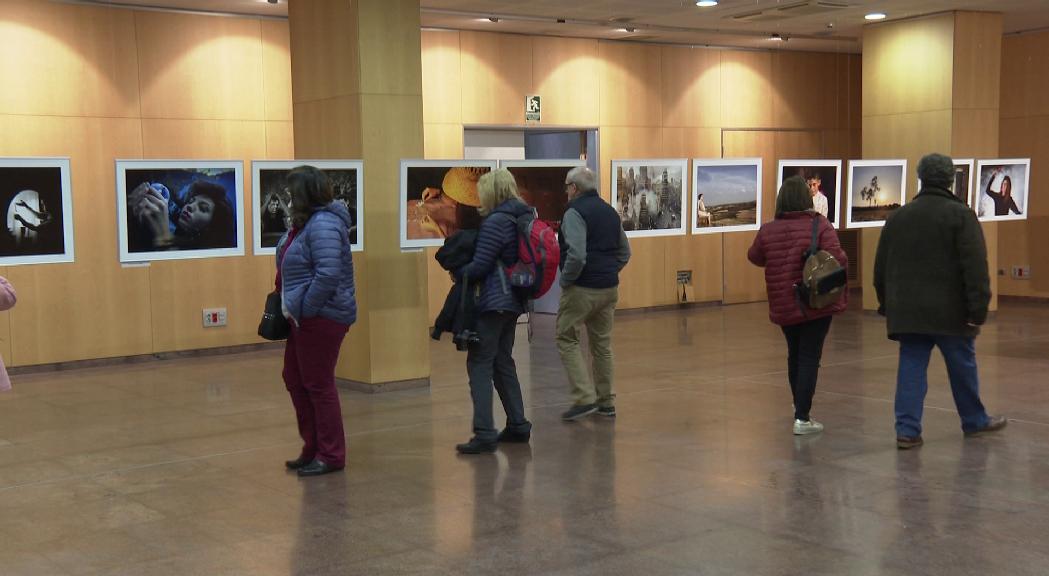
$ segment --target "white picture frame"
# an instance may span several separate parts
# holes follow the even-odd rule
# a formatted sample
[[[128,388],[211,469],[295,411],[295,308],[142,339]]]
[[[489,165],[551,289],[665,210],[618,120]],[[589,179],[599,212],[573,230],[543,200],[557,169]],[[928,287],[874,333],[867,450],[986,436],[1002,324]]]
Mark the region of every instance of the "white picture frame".
[[[1028,216],[1030,200],[1030,158],[1011,158],[1009,159],[985,159],[977,161],[976,174],[974,181],[973,201],[972,206],[981,222],[988,222],[1026,220]],[[1011,194],[1020,213],[1015,215],[1008,209],[1006,215],[998,216],[988,213],[988,201],[991,210],[997,203],[987,195],[987,189],[994,169],[1000,167],[1007,171],[1005,175],[1009,177],[1010,186],[1012,187]],[[991,172],[985,175],[985,171]]]
[[[836,229],[842,229],[841,219],[842,161],[833,159],[780,159],[777,164],[777,178],[776,187],[777,195],[786,177],[797,175],[807,178],[814,176],[819,176],[820,191],[827,197],[828,211],[825,216]]]
[[[402,159],[400,163],[399,200],[400,246],[402,250],[415,250],[428,247],[440,247],[456,225],[457,221],[437,221],[429,214],[410,214],[409,203],[416,203],[419,210],[427,210],[432,202],[423,199],[426,190],[443,185],[443,179],[451,169],[458,168],[473,169],[474,174],[495,170],[498,166],[498,160],[438,160]],[[446,194],[440,187],[438,197],[457,205],[472,206],[452,199],[452,194]],[[473,191],[466,190],[465,194],[476,196],[476,182],[473,181]],[[464,192],[457,189],[456,194]]]
[[[70,263],[75,261],[75,245],[73,204],[71,182],[71,165],[69,157],[1,157],[0,162],[0,202],[5,228],[0,247],[0,266]],[[61,229],[46,233],[40,228],[54,225],[54,208],[49,208],[48,204],[61,207],[59,225]]]
[[[762,222],[763,172],[763,159],[759,157],[746,158],[692,159],[691,220],[691,234],[705,234],[756,231],[760,228]],[[718,213],[725,211],[714,209],[723,206],[728,206],[730,210],[753,202],[753,223],[720,225],[716,224]],[[748,206],[743,209],[733,213],[733,220],[738,220],[739,214],[745,214],[744,220],[750,220]],[[704,195],[713,194],[710,199],[704,198],[703,205],[707,210],[700,210],[700,194]],[[739,200],[734,202],[725,202],[721,200]]]
[[[890,213],[906,204],[906,179],[907,159],[888,159],[868,160],[849,160],[849,175],[846,193],[846,227],[850,229],[883,227]],[[867,198],[868,206],[862,206],[863,198]],[[864,196],[869,189],[870,196]],[[877,186],[877,190],[873,190],[873,186]],[[879,204],[873,205],[876,200]]]
[[[244,220],[243,160],[160,160],[116,159],[116,168],[118,245],[120,262],[125,263],[240,256],[245,255]],[[129,235],[129,226],[135,224],[129,221],[128,197],[144,176],[170,177],[172,181],[204,179],[210,174],[207,179],[220,181],[229,199],[231,185],[233,197],[232,206],[234,213],[230,230],[225,231],[234,245],[227,247],[157,250],[150,250],[135,246]],[[181,188],[176,185],[176,191],[168,188],[169,194],[177,194]],[[226,172],[233,173],[227,178]],[[130,183],[132,190],[127,190]]]
[[[267,185],[271,185],[269,175],[263,173],[269,171],[286,173],[296,167],[306,165],[313,166],[325,172],[338,171],[355,171],[355,187],[353,205],[348,204],[354,223],[355,231],[351,231],[351,251],[356,252],[364,251],[364,166],[362,160],[252,160],[252,197],[253,255],[275,255],[276,246],[266,246],[263,237],[263,228],[264,194],[270,195],[273,190],[263,190]],[[337,200],[340,192],[334,190]]]
[[[688,159],[624,159],[611,161],[611,186],[610,203],[620,215],[627,237],[652,237],[685,235],[687,231],[688,183]],[[668,184],[672,186],[675,178],[679,181],[680,191],[671,190],[666,195],[671,207],[665,212],[658,206],[655,216],[648,214],[648,199],[653,197],[653,203],[657,204],[664,195],[648,188],[643,197],[638,191],[631,191],[626,203],[621,202],[622,192],[619,188],[620,171],[624,171],[624,183],[629,181],[628,171],[635,170],[635,178],[645,178],[651,183],[651,177],[647,175],[650,168],[657,174],[661,171],[667,171]],[[647,216],[649,223],[654,219],[665,219],[665,222],[654,224],[658,227],[650,227],[641,220]],[[673,205],[674,201],[680,204],[675,211]],[[644,200],[643,211],[640,201]]]

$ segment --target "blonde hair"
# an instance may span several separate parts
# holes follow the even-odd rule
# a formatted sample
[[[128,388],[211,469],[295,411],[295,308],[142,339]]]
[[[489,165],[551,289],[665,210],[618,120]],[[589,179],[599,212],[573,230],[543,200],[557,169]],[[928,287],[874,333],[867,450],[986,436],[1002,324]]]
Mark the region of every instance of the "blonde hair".
[[[481,176],[477,183],[477,189],[480,200],[479,212],[482,216],[486,216],[495,210],[501,204],[513,198],[520,199],[515,179],[508,169],[503,168],[492,171]]]

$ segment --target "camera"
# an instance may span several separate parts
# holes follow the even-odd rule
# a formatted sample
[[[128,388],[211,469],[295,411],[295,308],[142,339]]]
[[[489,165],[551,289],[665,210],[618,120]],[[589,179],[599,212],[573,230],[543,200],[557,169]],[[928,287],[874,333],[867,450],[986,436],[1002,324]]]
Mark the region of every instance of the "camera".
[[[453,341],[458,351],[463,351],[468,350],[469,346],[480,342],[481,340],[478,333],[472,330],[463,330],[453,336]]]

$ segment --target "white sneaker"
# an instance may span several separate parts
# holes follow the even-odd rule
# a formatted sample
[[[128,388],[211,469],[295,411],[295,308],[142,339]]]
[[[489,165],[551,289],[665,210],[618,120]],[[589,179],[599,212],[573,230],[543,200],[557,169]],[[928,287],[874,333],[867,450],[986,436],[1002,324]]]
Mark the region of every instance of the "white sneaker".
[[[813,420],[805,421],[795,419],[793,426],[793,435],[806,435],[815,434],[823,431],[824,427],[822,424]]]

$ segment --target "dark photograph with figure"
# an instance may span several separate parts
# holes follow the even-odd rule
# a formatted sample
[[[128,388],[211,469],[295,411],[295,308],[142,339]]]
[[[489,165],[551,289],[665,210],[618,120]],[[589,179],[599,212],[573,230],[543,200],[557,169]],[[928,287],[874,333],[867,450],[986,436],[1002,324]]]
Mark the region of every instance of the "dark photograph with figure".
[[[287,189],[286,176],[293,168],[304,165],[314,166],[326,174],[332,187],[334,199],[347,207],[353,223],[348,231],[353,252],[363,250],[363,162],[356,160],[298,160],[294,161],[253,161],[253,166],[254,245],[254,255],[273,255],[280,239],[290,227],[290,195]]]
[[[4,223],[0,236],[0,265],[66,262],[73,261],[71,200],[69,182],[69,160],[64,158],[0,158],[0,217]]]
[[[121,235],[121,261],[141,261],[235,255],[243,255],[241,216],[241,163],[119,161],[117,166]]]
[[[807,160],[785,159],[779,161],[776,191],[782,186],[783,181],[793,176],[799,176],[804,180],[811,194],[814,210],[828,219],[836,228],[840,228],[839,219],[841,169],[842,165],[841,160]]]
[[[514,177],[519,194],[525,203],[535,208],[539,219],[544,221],[556,231],[560,229],[561,221],[567,208],[568,198],[565,182],[569,171],[574,167],[586,165],[582,160],[559,161],[553,160],[515,160],[511,161],[502,161],[500,165],[508,169]]]

